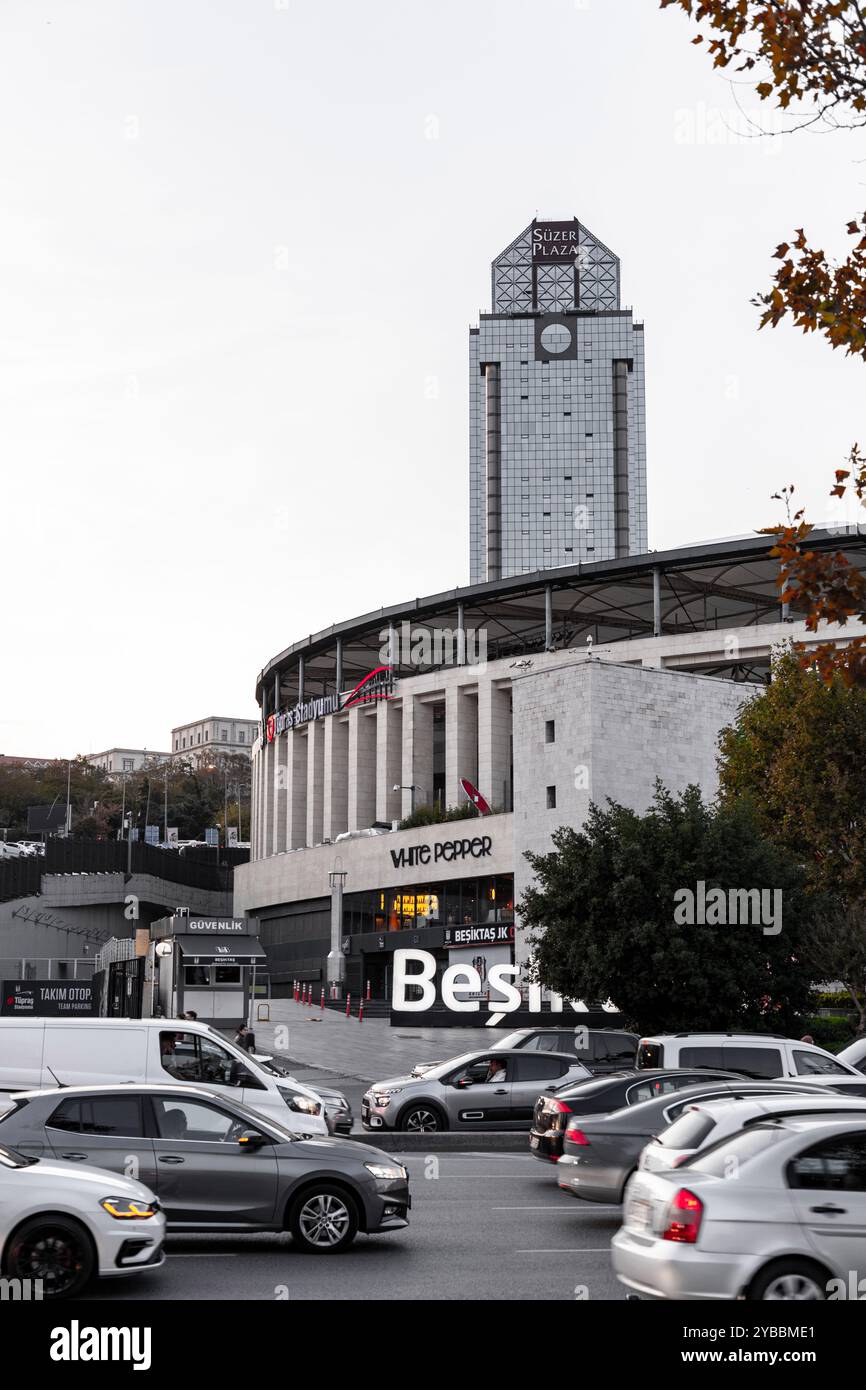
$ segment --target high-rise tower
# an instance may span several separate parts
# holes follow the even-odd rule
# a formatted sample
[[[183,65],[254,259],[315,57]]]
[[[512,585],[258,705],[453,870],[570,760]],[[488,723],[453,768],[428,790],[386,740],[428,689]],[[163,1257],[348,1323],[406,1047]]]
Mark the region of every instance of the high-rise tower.
[[[479,327],[470,329],[470,402],[471,582],[480,582],[535,570],[644,552],[647,545],[643,329],[620,304],[619,258],[575,218],[564,221],[533,221],[492,263],[492,312],[481,314]]]

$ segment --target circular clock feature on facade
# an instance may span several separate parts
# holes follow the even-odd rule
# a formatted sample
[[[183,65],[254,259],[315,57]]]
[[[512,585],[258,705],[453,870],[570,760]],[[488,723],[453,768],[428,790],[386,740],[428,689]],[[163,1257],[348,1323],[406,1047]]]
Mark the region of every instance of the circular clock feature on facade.
[[[555,355],[559,355],[565,352],[572,346],[572,334],[568,326],[562,322],[556,322],[547,325],[541,332],[540,337],[541,344],[545,351]]]

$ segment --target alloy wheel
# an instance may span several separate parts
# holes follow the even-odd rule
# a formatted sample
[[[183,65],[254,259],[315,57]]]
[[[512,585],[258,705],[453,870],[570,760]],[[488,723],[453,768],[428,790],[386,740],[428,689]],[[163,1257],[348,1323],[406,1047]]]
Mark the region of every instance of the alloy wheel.
[[[332,1193],[316,1195],[308,1199],[302,1208],[298,1219],[300,1228],[306,1240],[312,1245],[322,1247],[334,1246],[342,1240],[350,1226],[351,1220],[349,1211],[344,1201]]]
[[[810,1276],[800,1273],[781,1274],[770,1281],[763,1295],[763,1301],[815,1301],[824,1299],[824,1291],[816,1280]]]
[[[417,1109],[408,1116],[406,1123],[406,1132],[434,1132],[438,1130],[438,1121],[436,1116],[431,1110]]]
[[[15,1264],[19,1277],[42,1281],[44,1291],[48,1297],[60,1297],[77,1283],[83,1263],[82,1251],[75,1241],[63,1230],[46,1227],[36,1231],[26,1237],[14,1250]]]

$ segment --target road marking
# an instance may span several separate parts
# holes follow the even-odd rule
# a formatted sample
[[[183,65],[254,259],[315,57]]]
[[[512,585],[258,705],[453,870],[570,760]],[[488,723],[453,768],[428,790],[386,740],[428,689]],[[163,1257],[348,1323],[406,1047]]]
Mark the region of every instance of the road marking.
[[[538,1255],[539,1254],[578,1254],[601,1253],[610,1254],[610,1246],[594,1248],[579,1247],[562,1249],[558,1248],[536,1249],[519,1249],[514,1253]]]
[[[554,1205],[547,1204],[545,1205],[529,1205],[495,1206],[490,1209],[496,1211],[518,1211],[522,1210],[531,1211],[555,1211],[561,1214],[564,1209],[563,1205],[558,1204]],[[593,1210],[612,1210],[612,1207],[602,1206],[593,1207]]]

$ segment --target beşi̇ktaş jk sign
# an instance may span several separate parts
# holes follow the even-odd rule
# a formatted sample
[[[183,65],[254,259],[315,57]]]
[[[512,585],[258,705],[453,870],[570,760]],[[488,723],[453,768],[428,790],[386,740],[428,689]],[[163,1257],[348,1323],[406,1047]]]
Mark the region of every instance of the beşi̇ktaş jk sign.
[[[437,962],[433,954],[422,949],[402,948],[394,951],[392,1005],[393,1011],[426,1012],[437,1005],[435,982]],[[444,971],[441,981],[441,1004],[453,1012],[472,1013],[480,1011],[482,1001],[477,997],[482,993],[483,984],[479,971],[473,965],[451,965]],[[485,1022],[485,1026],[497,1027],[506,1015],[523,1007],[521,992],[512,982],[520,976],[522,967],[504,962],[491,966],[486,980],[490,990],[500,992],[503,998],[491,1000],[486,1006],[494,1010]],[[540,985],[532,984],[529,988],[529,1009],[533,1012],[541,1012],[542,990]],[[560,1012],[564,1003],[559,996],[550,995],[551,1012]],[[410,988],[421,993],[410,998],[407,993]],[[572,1009],[579,1011],[575,1001],[568,1001]],[[475,998],[460,998],[462,994],[475,994]],[[411,971],[407,968],[413,964],[422,968]]]

